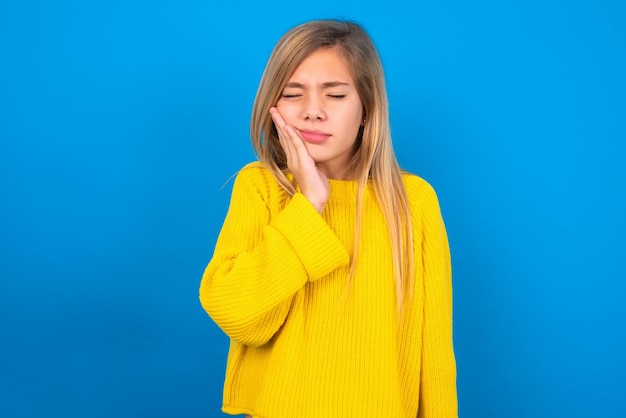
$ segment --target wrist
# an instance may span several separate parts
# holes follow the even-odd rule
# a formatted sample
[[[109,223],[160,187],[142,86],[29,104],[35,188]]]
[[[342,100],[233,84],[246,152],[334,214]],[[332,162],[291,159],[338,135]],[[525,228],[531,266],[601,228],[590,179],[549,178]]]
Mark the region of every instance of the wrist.
[[[304,195],[312,206],[320,213],[322,213],[322,212],[325,207],[326,203],[326,199],[321,199],[318,197],[312,196],[305,194]]]
[[[318,212],[319,213],[321,214],[323,211],[325,207],[326,202],[324,202],[320,204],[313,204],[313,205]]]

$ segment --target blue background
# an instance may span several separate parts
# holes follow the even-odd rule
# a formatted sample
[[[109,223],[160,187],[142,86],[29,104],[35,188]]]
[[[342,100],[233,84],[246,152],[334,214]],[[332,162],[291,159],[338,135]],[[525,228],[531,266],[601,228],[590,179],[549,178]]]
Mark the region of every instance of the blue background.
[[[311,18],[344,17],[361,21],[376,41],[386,67],[395,147],[402,165],[430,181],[438,191],[453,253],[455,298],[455,334],[460,412],[463,418],[626,417],[625,243],[626,231],[626,5],[620,1],[392,1],[377,2],[320,0],[312,3],[176,1],[4,1],[0,7],[0,412],[3,417],[219,417],[227,339],[200,308],[196,291],[226,211],[232,182],[221,188],[238,168],[254,158],[248,140],[249,113],[258,82],[274,42],[289,28]]]

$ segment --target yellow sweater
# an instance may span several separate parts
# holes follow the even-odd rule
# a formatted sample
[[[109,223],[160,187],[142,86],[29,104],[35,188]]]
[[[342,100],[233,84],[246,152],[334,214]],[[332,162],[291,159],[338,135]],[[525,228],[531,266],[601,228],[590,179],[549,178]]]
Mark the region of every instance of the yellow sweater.
[[[357,182],[332,180],[330,197],[321,216],[302,194],[288,195],[260,163],[252,163],[242,169],[235,180],[230,207],[216,245],[214,255],[203,276],[200,288],[200,299],[203,307],[231,340],[224,387],[223,411],[229,414],[247,414],[263,418],[330,418],[457,417],[456,372],[452,341],[452,315],[450,258],[445,230],[434,190],[423,180],[413,175],[404,176],[413,216],[416,281],[413,297],[406,299],[402,317],[398,319],[390,248],[386,226],[371,184],[365,196],[359,258],[352,287],[347,287],[353,241]]]

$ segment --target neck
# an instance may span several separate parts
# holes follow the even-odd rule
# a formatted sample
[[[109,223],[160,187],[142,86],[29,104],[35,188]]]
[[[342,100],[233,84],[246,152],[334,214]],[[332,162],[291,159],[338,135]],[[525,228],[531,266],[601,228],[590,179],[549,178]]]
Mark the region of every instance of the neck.
[[[317,169],[325,175],[328,179],[335,180],[356,180],[355,174],[348,166],[338,167],[330,167],[325,164],[320,164],[316,164]]]

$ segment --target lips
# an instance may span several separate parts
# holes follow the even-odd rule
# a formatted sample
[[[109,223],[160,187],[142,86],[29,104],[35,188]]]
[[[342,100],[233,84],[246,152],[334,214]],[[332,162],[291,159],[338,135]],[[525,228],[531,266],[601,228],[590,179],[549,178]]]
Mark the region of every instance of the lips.
[[[326,141],[331,135],[321,131],[313,130],[303,130],[297,129],[299,134],[304,141],[315,144],[320,144]]]

